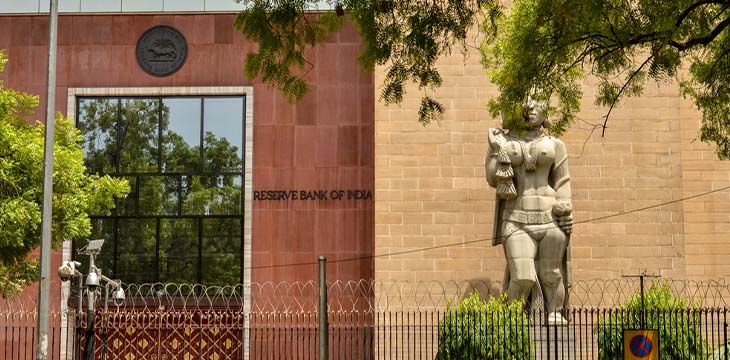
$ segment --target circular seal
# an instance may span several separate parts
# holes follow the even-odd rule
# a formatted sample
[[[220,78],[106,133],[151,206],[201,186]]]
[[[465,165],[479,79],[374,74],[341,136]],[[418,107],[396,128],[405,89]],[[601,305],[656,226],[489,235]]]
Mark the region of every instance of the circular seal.
[[[181,68],[187,56],[187,43],[183,35],[176,29],[169,26],[161,25],[150,28],[144,32],[137,42],[136,49],[136,58],[139,65],[143,70],[149,74],[156,76],[167,76],[172,74]]]

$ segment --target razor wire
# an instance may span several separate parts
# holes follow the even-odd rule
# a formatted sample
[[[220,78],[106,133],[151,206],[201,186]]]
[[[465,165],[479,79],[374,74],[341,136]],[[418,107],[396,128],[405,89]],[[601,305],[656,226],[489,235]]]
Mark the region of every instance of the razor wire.
[[[208,286],[199,284],[171,283],[123,284],[125,300],[114,299],[98,289],[98,307],[103,307],[112,312],[125,312],[198,311],[223,310],[248,313],[311,313],[317,311],[319,287],[315,281],[296,281],[292,282],[261,282],[248,285]],[[437,310],[455,306],[474,291],[478,291],[482,299],[499,296],[502,292],[502,283],[479,280],[467,281],[398,281],[383,282],[364,279],[355,281],[328,281],[327,286],[329,312],[360,312],[365,313],[408,310]],[[576,280],[568,290],[570,306],[576,308],[614,308],[620,306],[640,291],[640,280],[632,278]],[[646,290],[659,286],[667,286],[672,293],[685,299],[688,306],[708,308],[730,307],[730,285],[725,279],[709,280],[681,280],[653,278],[644,280]],[[30,294],[22,294],[16,298],[0,300],[0,318],[36,316],[37,311],[37,300]],[[71,310],[76,310],[79,292],[73,290],[67,306]],[[86,307],[85,294],[82,294],[82,308]]]

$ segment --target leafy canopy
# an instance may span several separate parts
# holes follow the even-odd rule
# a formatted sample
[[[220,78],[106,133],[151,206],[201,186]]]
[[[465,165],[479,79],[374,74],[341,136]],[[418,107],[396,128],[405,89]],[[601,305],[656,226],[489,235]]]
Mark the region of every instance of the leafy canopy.
[[[345,10],[360,32],[364,46],[358,60],[364,69],[371,71],[377,66],[386,66],[384,82],[380,97],[386,104],[397,104],[403,100],[406,82],[415,82],[426,93],[422,99],[419,110],[419,121],[425,124],[432,120],[441,118],[445,109],[443,105],[428,95],[428,90],[441,86],[442,78],[436,67],[436,61],[440,56],[451,53],[455,45],[466,51],[467,33],[476,22],[481,2],[493,18],[502,11],[493,0],[445,0],[441,1],[421,0],[408,1],[390,0],[344,0],[340,2],[328,1],[329,5],[336,5],[335,11],[314,12],[321,1],[311,0],[240,0],[247,8],[239,14],[235,24],[246,38],[258,43],[258,50],[248,53],[245,64],[245,75],[251,79],[260,75],[263,81],[280,89],[290,101],[300,100],[307,91],[307,85],[302,76],[313,67],[305,58],[306,47],[313,47],[325,41],[329,35],[341,28]]]
[[[500,112],[509,113],[531,90],[546,100],[554,95],[558,102],[550,110],[558,114],[552,130],[559,133],[575,118],[581,96],[580,80],[588,74],[598,77],[599,81],[596,104],[608,107],[604,124],[604,131],[611,112],[621,98],[641,94],[646,80],[651,79],[661,82],[677,77],[683,62],[690,63],[689,77],[680,82],[684,95],[691,97],[703,114],[700,140],[716,144],[719,158],[727,158],[730,154],[730,93],[727,88],[730,77],[730,37],[726,29],[730,22],[730,0],[689,0],[667,1],[635,0],[601,1],[566,0],[522,0],[516,1],[509,17],[504,17],[497,22],[502,28],[495,40],[484,44],[482,48],[484,62],[493,80],[501,90],[500,96],[490,101],[489,106],[493,114]]]
[[[666,81],[677,77],[683,63],[690,65],[688,77],[680,82],[683,94],[692,98],[703,114],[699,139],[715,144],[719,158],[730,158],[730,36],[726,30],[730,22],[730,0],[686,0],[666,1],[644,0],[515,0],[509,10],[498,0],[397,1],[393,0],[342,0],[336,8],[341,13],[346,11],[361,33],[364,45],[358,61],[369,71],[376,66],[386,66],[381,98],[387,104],[402,102],[406,82],[414,82],[424,89],[439,87],[442,79],[435,64],[438,57],[451,52],[456,45],[466,50],[466,33],[480,21],[483,62],[492,80],[500,89],[500,95],[488,102],[492,116],[503,115],[506,128],[520,129],[527,95],[540,100],[552,100],[549,112],[554,120],[549,130],[560,135],[575,118],[582,95],[580,80],[590,74],[600,79],[595,103],[606,107],[604,132],[612,110],[623,97],[641,94],[646,80]],[[333,11],[306,13],[307,9],[316,9],[317,0],[239,0],[247,6],[235,23],[246,37],[258,43],[260,48],[247,56],[246,75],[252,78],[260,74],[264,82],[279,87],[292,101],[300,99],[306,91],[306,83],[296,69],[306,70],[305,49],[320,43],[341,25],[342,19]],[[426,123],[442,116],[445,107],[426,93],[421,102],[419,121]]]
[[[26,119],[33,115],[32,111],[38,104],[37,97],[5,88],[0,81],[0,296],[5,297],[11,296],[38,278],[38,262],[27,257],[40,244],[45,127],[42,123],[29,124]],[[53,209],[52,214],[52,245],[55,249],[65,240],[82,240],[90,235],[91,227],[88,213],[107,213],[114,206],[115,198],[124,196],[130,191],[126,181],[103,176],[87,176],[80,144],[81,138],[72,121],[59,115],[55,122]],[[0,73],[7,61],[4,53],[0,50]]]

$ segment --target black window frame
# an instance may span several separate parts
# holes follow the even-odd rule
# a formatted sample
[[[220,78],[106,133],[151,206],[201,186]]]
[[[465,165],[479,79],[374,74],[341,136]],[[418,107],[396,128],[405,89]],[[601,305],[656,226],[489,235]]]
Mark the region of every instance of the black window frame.
[[[165,283],[160,277],[160,244],[161,240],[160,231],[162,219],[194,219],[197,226],[197,265],[196,284],[203,284],[203,242],[205,241],[204,224],[205,219],[237,219],[240,225],[239,264],[238,284],[244,284],[244,258],[246,249],[244,245],[246,177],[246,119],[246,95],[177,95],[147,96],[143,95],[127,96],[121,95],[103,96],[76,96],[75,122],[78,129],[82,100],[116,100],[116,147],[114,153],[113,173],[98,173],[105,176],[135,178],[134,187],[130,189],[130,193],[135,193],[134,214],[119,214],[118,208],[124,204],[119,200],[111,215],[91,215],[90,220],[100,220],[113,221],[113,255],[112,264],[111,275],[115,276],[119,273],[118,268],[120,256],[119,250],[120,234],[120,220],[135,220],[154,219],[156,224],[155,240],[154,277],[144,283]],[[135,99],[155,100],[157,104],[158,127],[157,138],[157,172],[120,172],[120,148],[119,141],[122,101]],[[200,99],[199,127],[200,151],[197,171],[183,171],[163,172],[162,130],[161,121],[163,114],[163,103],[164,99]],[[206,171],[205,152],[205,99],[225,99],[241,99],[241,163],[239,171],[224,171],[218,172]],[[240,178],[240,193],[239,212],[235,214],[183,214],[182,204],[183,202],[182,193],[184,177],[219,177],[232,176]],[[177,214],[173,215],[162,214],[152,215],[140,215],[140,179],[145,177],[177,178]],[[71,241],[72,259],[79,259],[76,249],[85,245],[85,241]],[[205,285],[237,285],[235,284],[204,284]],[[126,279],[120,279],[126,283]]]

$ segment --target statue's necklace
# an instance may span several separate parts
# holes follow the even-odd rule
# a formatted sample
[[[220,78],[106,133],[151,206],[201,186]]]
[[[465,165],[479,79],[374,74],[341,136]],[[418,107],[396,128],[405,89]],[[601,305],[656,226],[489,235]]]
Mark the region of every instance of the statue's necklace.
[[[520,139],[519,142],[524,160],[524,167],[527,172],[531,172],[536,170],[537,166],[537,149],[533,145],[541,139],[545,135],[543,134],[526,141]]]

